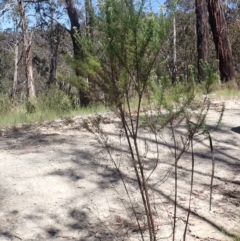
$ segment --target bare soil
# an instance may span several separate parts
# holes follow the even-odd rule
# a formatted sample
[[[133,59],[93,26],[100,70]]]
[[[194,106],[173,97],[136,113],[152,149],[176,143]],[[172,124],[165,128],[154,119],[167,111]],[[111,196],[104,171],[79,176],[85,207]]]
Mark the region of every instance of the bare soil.
[[[64,120],[59,120],[49,123],[22,126],[2,130],[0,141],[0,241],[21,240],[28,241],[54,240],[58,241],[69,240],[83,241],[98,240],[140,240],[140,232],[134,220],[127,196],[119,175],[106,152],[96,140],[93,134],[89,133],[81,125],[83,118],[79,116],[72,119]],[[220,129],[212,134],[216,164],[213,186],[213,199],[211,212],[209,209],[210,185],[212,165],[208,139],[201,137],[196,138],[194,143],[195,155],[195,170],[193,192],[191,200],[191,210],[187,234],[187,240],[233,240],[235,234],[240,236],[240,98],[232,98],[224,100],[226,107]],[[172,229],[174,194],[174,176],[173,159],[171,147],[171,137],[166,129],[159,140],[159,145],[160,162],[149,180],[150,194],[159,237],[165,240],[172,240]],[[129,155],[125,140],[118,128],[118,120],[110,113],[104,113],[105,123],[103,127],[108,134],[110,142],[114,147],[111,153],[122,171],[135,208],[139,215],[142,211],[141,204],[136,188],[133,169],[129,163]],[[176,240],[183,240],[189,198],[191,171],[191,156],[188,150],[178,164],[178,191]],[[148,175],[154,167],[156,157],[155,146],[146,129],[141,131],[142,145],[142,154],[146,155],[145,170]],[[214,100],[214,107],[210,111],[209,121],[213,124],[219,115],[222,100]],[[141,224],[144,231],[145,225],[143,220]]]

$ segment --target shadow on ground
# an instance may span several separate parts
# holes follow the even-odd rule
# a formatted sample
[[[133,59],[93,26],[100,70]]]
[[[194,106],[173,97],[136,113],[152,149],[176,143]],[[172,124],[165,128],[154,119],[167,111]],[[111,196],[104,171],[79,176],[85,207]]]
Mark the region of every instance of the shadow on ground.
[[[2,204],[5,205],[4,214],[5,221],[0,222],[0,240],[24,240],[17,234],[22,222],[33,223],[39,228],[30,230],[35,233],[34,239],[23,239],[27,240],[75,240],[82,241],[101,240],[112,241],[114,237],[123,240],[127,240],[131,236],[140,234],[139,228],[131,220],[133,215],[131,211],[126,212],[129,216],[125,217],[121,217],[121,213],[115,212],[114,216],[104,218],[100,215],[96,217],[89,208],[93,206],[88,203],[82,204],[82,200],[89,194],[89,202],[92,198],[106,200],[102,194],[107,191],[107,195],[112,195],[111,189],[115,186],[120,186],[122,176],[132,190],[138,186],[138,182],[125,170],[120,174],[109,162],[109,158],[106,154],[102,155],[102,149],[96,142],[92,142],[92,148],[89,147],[87,141],[89,134],[83,133],[74,135],[74,133],[67,137],[64,133],[53,133],[45,134],[40,132],[32,133],[34,132],[26,133],[30,129],[22,130],[17,129],[3,137],[2,147],[17,153],[22,153],[27,149],[37,146],[39,148],[33,152],[42,154],[46,148],[50,148],[57,144],[56,152],[59,158],[55,158],[50,162],[57,167],[59,164],[59,169],[50,170],[42,175],[42,178],[54,177],[58,177],[60,181],[69,185],[74,191],[72,198],[65,200],[62,205],[57,205],[50,211],[47,206],[45,211],[36,207],[33,212],[30,209],[28,215],[22,214],[22,210],[7,210],[7,202]],[[240,160],[237,153],[235,139],[225,139],[227,146],[225,150],[222,146],[215,151],[216,155],[216,163],[228,168],[233,173],[239,172],[240,168]],[[231,176],[228,178],[222,177],[218,173],[214,178],[220,182],[215,187],[215,192],[219,193],[224,197],[228,198],[228,205],[232,207],[240,204],[234,200],[240,200],[240,181],[233,180]],[[224,232],[228,237],[234,237],[233,233],[192,209],[190,214],[202,220],[220,232]],[[201,148],[196,150],[195,156],[196,162],[200,160],[205,166],[209,165],[210,159],[210,153],[207,144],[203,141]],[[167,200],[169,204],[174,205],[174,199],[166,191],[151,184],[150,189]],[[141,141],[159,145],[169,150],[174,147],[166,142],[162,141],[155,142],[154,140],[145,136],[141,136]],[[121,155],[125,155],[124,157],[129,158],[129,154],[128,150],[118,145],[113,145],[113,152],[116,158]],[[188,182],[192,169],[187,166],[183,166],[179,165],[179,171],[184,172],[180,180]],[[156,160],[153,158],[145,162],[144,167],[146,171],[150,171],[155,168]],[[169,161],[170,156],[165,155],[163,159],[159,161],[159,165],[162,163],[171,169],[173,165]],[[210,178],[211,175],[203,170],[196,170],[195,173],[203,178]],[[230,129],[226,127],[223,131],[218,131],[219,136],[228,134]],[[186,205],[178,203],[177,207],[186,213],[187,211]],[[191,153],[188,150],[183,156],[185,160],[190,160]],[[169,181],[174,181],[174,174],[171,170],[168,175]],[[240,127],[231,128],[234,133],[240,133]],[[91,190],[87,190],[86,184],[81,184],[88,180]],[[118,138],[118,134],[110,133],[106,133],[114,138]],[[62,168],[60,163],[68,164],[67,168]],[[22,227],[24,232],[29,232],[28,227]],[[125,202],[126,210],[129,210],[129,203]],[[205,184],[200,184],[206,187],[206,189],[210,189],[209,185]],[[119,198],[120,194],[118,192],[118,198],[112,198],[116,202]],[[233,152],[225,152],[231,147]],[[230,213],[234,216],[234,208]],[[5,195],[3,198],[7,199],[9,195]],[[86,144],[87,148],[81,148]],[[55,194],[51,194],[53,199]],[[58,209],[62,212],[58,214]],[[143,215],[140,211],[138,215]],[[100,200],[97,204],[101,205]],[[97,196],[93,195],[97,192]],[[231,184],[232,189],[229,189]]]
[[[236,133],[240,134],[240,126],[232,128],[231,127],[231,131],[232,131]]]

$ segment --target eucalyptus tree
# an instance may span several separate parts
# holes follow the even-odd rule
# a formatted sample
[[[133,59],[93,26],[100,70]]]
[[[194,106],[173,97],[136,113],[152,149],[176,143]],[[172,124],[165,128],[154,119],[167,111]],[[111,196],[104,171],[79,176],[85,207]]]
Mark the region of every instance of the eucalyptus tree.
[[[204,72],[200,65],[200,61],[202,60],[206,62],[208,61],[209,50],[208,49],[209,44],[208,39],[208,29],[207,18],[210,25],[214,42],[216,54],[216,58],[219,62],[219,66],[220,78],[222,83],[226,83],[230,86],[237,87],[237,84],[235,74],[233,58],[232,49],[228,32],[228,28],[225,16],[227,12],[229,2],[220,0],[195,0],[196,8],[196,14],[197,20],[196,24],[198,39],[197,45],[198,47],[198,67],[200,79],[204,77]]]
[[[71,0],[65,0],[66,9],[67,11],[70,22],[70,28],[68,31],[70,34],[72,41],[75,61],[81,61],[85,59],[84,52],[83,47],[82,47],[80,42],[78,42],[76,36],[81,37],[85,34],[86,36],[93,38],[93,24],[94,14],[91,0],[86,0],[84,1],[85,5],[85,20],[84,18],[80,19],[80,13],[79,9],[77,9],[75,1]],[[82,79],[82,85],[81,83],[82,88],[78,88],[79,90],[79,99],[82,106],[87,106],[90,102],[89,94],[87,93],[86,88],[88,77],[83,71],[83,70],[75,66],[75,70],[76,76]],[[85,28],[85,33],[84,32],[84,26]],[[79,87],[78,85],[77,83],[77,87]]]
[[[27,98],[35,98],[36,96],[36,92],[34,79],[33,74],[33,64],[32,57],[33,59],[32,52],[32,34],[28,29],[28,25],[26,15],[25,8],[23,0],[18,0],[18,6],[17,4],[19,14],[20,16],[20,25],[22,30],[23,40],[23,57],[24,61],[26,78],[27,88]]]
[[[18,19],[16,19],[15,24],[15,30],[13,47],[14,51],[14,71],[13,84],[11,94],[11,98],[12,96],[13,101],[17,101],[16,100],[18,89],[18,78],[19,60],[20,62],[21,58],[19,58],[19,46],[21,39],[19,35],[17,30],[18,28]]]
[[[205,63],[209,62],[209,34],[208,19],[207,8],[207,4],[206,0],[195,0],[196,24],[197,38],[197,42],[198,62],[198,79],[203,81],[206,76],[206,74],[202,65],[202,61],[207,62]]]
[[[240,40],[239,42],[240,36],[240,2],[237,0],[229,0],[228,2],[228,6],[227,11],[225,15],[226,16],[226,20],[228,27],[228,32],[229,36],[232,46],[232,51],[234,60],[235,68],[235,69],[238,75],[240,72]]]
[[[53,0],[48,3],[48,8],[51,4],[55,6],[54,11],[50,12],[45,11],[43,15],[43,10],[41,4],[39,6],[39,11],[43,17],[47,18],[53,27],[53,21],[55,24],[55,30],[50,26],[51,31],[56,33],[57,29],[60,30],[65,30],[69,35],[71,39],[72,45],[72,49],[75,60],[83,60],[84,56],[82,46],[77,42],[76,35],[80,36],[87,35],[93,37],[93,20],[94,14],[91,0],[85,0],[83,5],[81,1],[73,0],[65,0],[63,1]],[[87,106],[90,101],[88,94],[83,88],[79,90],[79,100],[82,106]],[[84,82],[87,82],[87,76],[78,68],[74,68],[76,76],[81,78],[83,77],[85,78]],[[58,18],[53,16],[56,12],[57,6],[62,8],[62,12],[67,14]],[[51,51],[54,52],[55,59],[57,55],[57,49],[54,50],[54,45],[56,49],[57,48],[56,44],[53,44],[51,39],[50,42]],[[52,37],[54,41],[59,43],[59,39],[56,40],[57,36],[53,33]],[[66,22],[66,15],[67,15],[69,22],[70,23]],[[50,75],[50,79],[53,79],[53,76]],[[60,20],[65,19],[65,22]],[[50,70],[54,68],[51,67]],[[48,80],[51,82],[53,80]],[[54,66],[54,64],[51,65]]]
[[[237,83],[235,73],[232,53],[232,49],[228,34],[227,25],[225,18],[225,14],[223,2],[220,0],[207,0],[207,5],[209,16],[209,21],[213,35],[213,38],[215,46],[217,57],[219,61],[219,68],[221,80],[224,84],[224,82],[231,86],[236,87],[237,87]]]
[[[20,34],[21,32],[23,44],[22,53],[25,71],[26,84],[26,88],[27,98],[35,98],[36,94],[35,83],[33,75],[32,51],[32,34],[30,30],[29,32],[28,22],[28,18],[26,12],[26,3],[22,0],[6,0],[1,2],[2,6],[2,14],[4,14],[7,12],[11,12],[11,14],[17,15],[19,18],[19,26],[21,29]],[[15,72],[17,67],[16,62],[15,64]],[[10,23],[11,27],[14,23]],[[17,49],[15,53],[17,56]],[[16,47],[18,46],[17,44]]]
[[[57,83],[57,66],[59,54],[59,48],[62,43],[63,45],[64,31],[68,33],[71,39],[72,50],[75,60],[82,60],[84,57],[82,48],[79,44],[76,39],[76,34],[79,36],[86,35],[92,38],[93,36],[93,23],[94,13],[91,0],[85,0],[83,4],[82,1],[74,0],[56,0],[44,1],[38,0],[34,1],[38,18],[37,27],[41,29],[41,34],[45,38],[49,45],[50,49],[50,58],[49,77],[47,83],[51,85],[53,83]],[[85,106],[88,105],[90,100],[87,93],[85,92],[84,88],[79,89],[79,98],[81,105]],[[87,83],[87,77],[79,68],[75,68],[75,73],[77,77],[84,77]],[[60,85],[62,86],[70,85],[59,81]],[[71,85],[70,87],[67,89],[71,89]]]
[[[163,51],[167,59],[165,68],[168,70],[168,74],[172,77],[172,82],[175,82],[181,76],[187,79],[189,74],[189,65],[193,66],[197,68],[196,49],[196,38],[195,21],[194,6],[192,1],[184,0],[177,1],[171,0],[167,0],[166,5],[167,9],[174,9],[173,28],[170,32],[168,46]],[[176,34],[173,33],[175,28]]]
[[[57,3],[59,1],[51,0],[46,2],[39,2],[35,4],[36,13],[37,17],[37,22],[36,26],[38,34],[45,42],[45,47],[47,51],[47,57],[45,56],[43,57],[49,61],[46,61],[49,67],[47,68],[43,66],[41,67],[48,69],[46,76],[46,71],[42,71],[47,79],[47,85],[50,86],[57,83],[57,69],[59,57],[60,47],[63,43],[66,32],[62,22],[60,22],[63,17],[64,19],[63,7]],[[41,61],[41,56],[39,56],[39,60]]]

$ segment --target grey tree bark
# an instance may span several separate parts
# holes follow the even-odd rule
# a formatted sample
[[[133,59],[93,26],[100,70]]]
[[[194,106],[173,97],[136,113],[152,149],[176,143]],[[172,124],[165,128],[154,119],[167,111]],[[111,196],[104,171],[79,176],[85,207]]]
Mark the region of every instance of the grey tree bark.
[[[19,41],[17,38],[14,46],[14,73],[13,86],[11,96],[13,101],[17,100],[16,99],[17,90],[18,82],[18,65],[19,59],[18,61],[19,47]]]
[[[18,10],[20,14],[21,21],[21,25],[23,37],[23,56],[25,68],[26,81],[27,85],[27,98],[35,98],[36,96],[35,84],[33,76],[33,72],[32,53],[32,44],[31,46],[32,37],[30,33],[28,32],[26,18],[25,9],[23,4],[23,0],[18,0]]]

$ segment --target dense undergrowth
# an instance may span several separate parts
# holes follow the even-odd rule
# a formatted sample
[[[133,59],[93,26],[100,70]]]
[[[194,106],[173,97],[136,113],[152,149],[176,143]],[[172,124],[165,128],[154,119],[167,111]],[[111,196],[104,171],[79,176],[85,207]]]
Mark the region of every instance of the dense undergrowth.
[[[98,104],[91,105],[86,108],[82,108],[78,105],[77,101],[77,97],[72,98],[66,94],[62,91],[56,88],[51,88],[46,95],[39,96],[36,100],[32,100],[29,102],[23,99],[17,103],[13,103],[6,94],[0,94],[0,127],[6,127],[15,126],[23,124],[33,123],[38,122],[51,121],[60,118],[71,117],[77,115],[86,115],[97,111],[101,111],[105,110],[104,105]]]
[[[38,97],[34,102],[34,109],[30,110],[29,111],[27,103],[24,99],[16,104],[14,104],[8,96],[4,94],[0,94],[0,127],[6,127],[15,126],[23,124],[39,122],[50,121],[60,118],[72,117],[78,115],[85,115],[92,114],[98,112],[107,111],[108,109],[104,104],[98,103],[92,104],[87,107],[82,108],[78,105],[77,101],[77,97],[71,98],[66,94],[62,91],[56,88],[51,88],[47,95],[43,95]],[[220,87],[211,93],[213,98],[228,98],[240,96],[240,91],[226,88],[222,89]],[[197,91],[196,97],[201,96],[204,94],[200,86]],[[173,89],[169,89],[169,101],[171,101],[171,92],[173,92]],[[143,103],[143,107],[148,105],[147,97]],[[136,104],[133,98],[132,103],[134,107]]]

